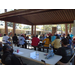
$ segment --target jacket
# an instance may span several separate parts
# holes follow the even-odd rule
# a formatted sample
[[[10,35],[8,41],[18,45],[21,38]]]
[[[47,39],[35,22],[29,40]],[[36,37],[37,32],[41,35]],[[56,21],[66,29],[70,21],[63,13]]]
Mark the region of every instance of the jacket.
[[[61,46],[60,40],[61,41],[60,39],[56,39],[50,44],[53,46],[55,47],[53,48],[60,48]]]
[[[45,41],[44,47],[49,47],[50,42],[49,39],[49,38],[47,38],[42,41],[44,43]]]
[[[5,52],[4,52],[1,60],[3,64],[8,65],[21,65],[20,61],[15,55],[8,51],[7,51]]]

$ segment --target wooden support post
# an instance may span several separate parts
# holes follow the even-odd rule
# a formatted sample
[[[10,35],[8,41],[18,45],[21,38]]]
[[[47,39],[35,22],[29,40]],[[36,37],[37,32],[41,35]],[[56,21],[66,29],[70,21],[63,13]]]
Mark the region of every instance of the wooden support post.
[[[36,35],[36,25],[34,25],[33,28],[33,34]]]
[[[57,27],[52,27],[52,35],[54,35],[57,31]]]
[[[36,35],[36,24],[34,27],[34,35]]]
[[[69,31],[71,34],[71,23],[69,27]]]
[[[68,31],[67,24],[65,24],[65,33],[67,37]]]
[[[31,30],[31,34],[33,37],[33,26],[32,24]]]
[[[8,34],[8,30],[7,21],[5,21],[5,34],[9,35]],[[7,9],[5,9],[5,12],[7,12]]]
[[[15,33],[15,23],[13,23],[13,37]]]

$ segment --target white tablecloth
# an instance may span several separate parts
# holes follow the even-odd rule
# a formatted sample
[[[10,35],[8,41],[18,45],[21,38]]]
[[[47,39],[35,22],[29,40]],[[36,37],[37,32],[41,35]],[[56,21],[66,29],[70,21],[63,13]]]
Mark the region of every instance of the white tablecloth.
[[[36,60],[40,62],[42,61],[40,60],[44,60],[47,64],[52,64],[53,65],[57,63],[62,57],[63,56],[55,55],[51,58],[49,59],[45,59],[46,56],[43,55],[46,54],[46,53],[38,51],[37,52],[39,53],[39,59],[35,58],[34,60]],[[36,51],[27,49],[16,47],[13,48],[17,50],[18,48],[20,53],[14,52],[14,54],[19,56],[22,57],[28,58],[31,59],[30,56],[31,51],[32,52],[36,52]]]

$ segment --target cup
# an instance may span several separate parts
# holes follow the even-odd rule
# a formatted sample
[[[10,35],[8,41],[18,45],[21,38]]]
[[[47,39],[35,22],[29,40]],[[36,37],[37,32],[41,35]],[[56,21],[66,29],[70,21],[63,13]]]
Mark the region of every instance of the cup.
[[[17,49],[17,53],[19,53],[19,49]]]

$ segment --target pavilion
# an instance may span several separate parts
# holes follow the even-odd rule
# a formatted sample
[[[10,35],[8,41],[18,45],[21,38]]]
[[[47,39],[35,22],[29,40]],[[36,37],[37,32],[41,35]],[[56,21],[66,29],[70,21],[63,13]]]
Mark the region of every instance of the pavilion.
[[[67,24],[70,24],[70,33],[71,31],[71,24],[73,24],[75,19],[75,9],[22,9],[16,10],[16,9],[13,11],[7,12],[7,9],[5,9],[5,13],[1,14],[0,15],[0,20],[5,21],[5,33],[8,34],[8,31],[7,22],[13,22],[13,35],[15,32],[15,23],[20,23],[30,25],[32,26],[31,33],[31,35],[35,34],[36,36],[36,25],[44,25],[47,24],[45,25],[50,24],[65,24],[65,32],[67,36],[68,33]]]
[[[16,23],[20,23],[30,25],[32,26],[31,33],[31,35],[35,34],[36,36],[36,25],[44,25],[47,24],[45,25],[50,24],[65,24],[65,32],[67,36],[68,32],[67,25],[70,24],[70,33],[71,31],[71,24],[73,24],[74,22],[74,26],[75,28],[75,9],[22,9],[16,10],[16,9],[13,11],[7,12],[7,9],[5,9],[5,13],[0,14],[0,20],[5,21],[5,33],[8,34],[8,31],[7,22],[13,22],[13,35],[15,32],[15,25]],[[75,58],[74,59],[75,61]]]

